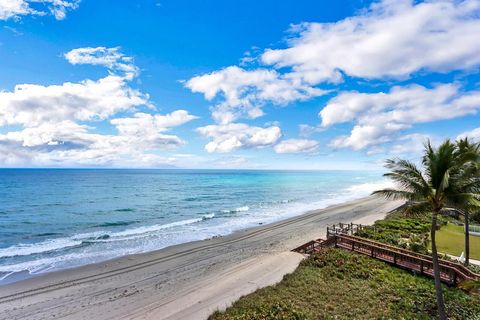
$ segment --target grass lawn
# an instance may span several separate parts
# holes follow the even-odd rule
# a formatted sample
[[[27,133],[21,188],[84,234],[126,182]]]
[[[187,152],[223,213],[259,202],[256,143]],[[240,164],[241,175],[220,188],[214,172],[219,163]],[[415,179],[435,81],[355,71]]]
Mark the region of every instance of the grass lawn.
[[[464,249],[464,230],[463,226],[459,226],[451,223],[444,226],[438,231],[436,236],[437,244],[437,249],[439,252],[446,253],[457,256],[460,256]],[[480,260],[480,236],[470,236],[470,258],[473,259]]]
[[[213,320],[251,320],[255,319],[270,320],[351,319],[435,319],[437,315],[433,281],[410,273],[374,259],[338,249],[326,249],[302,262],[295,272],[286,276],[279,284],[261,289],[240,299],[224,312],[216,312],[208,319]],[[480,298],[469,295],[458,289],[444,286],[444,293],[449,319],[479,319],[480,311]]]

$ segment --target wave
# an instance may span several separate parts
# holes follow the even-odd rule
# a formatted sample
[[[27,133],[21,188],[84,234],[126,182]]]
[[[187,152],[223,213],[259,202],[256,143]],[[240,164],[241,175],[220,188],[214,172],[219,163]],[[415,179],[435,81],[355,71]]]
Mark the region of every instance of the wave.
[[[119,221],[115,222],[108,222],[93,226],[96,227],[107,227],[122,226],[126,226],[137,222],[139,221]]]
[[[170,223],[145,226],[129,229],[122,231],[109,233],[104,231],[100,231],[89,233],[79,234],[66,238],[49,239],[42,242],[30,244],[20,244],[6,248],[0,249],[0,258],[5,258],[45,253],[67,249],[78,246],[87,245],[98,242],[108,242],[119,241],[149,236],[153,233],[163,230],[198,223],[215,217],[215,214],[206,214],[201,217],[197,218],[182,220]],[[118,226],[118,223],[107,223],[106,226]]]
[[[213,213],[209,214],[205,214],[202,218],[202,220],[206,220],[211,219],[215,217],[215,214]]]
[[[200,222],[214,217],[214,214],[207,214],[199,218],[187,219],[165,224],[160,224],[129,229],[111,234],[111,238],[138,235],[145,235],[162,230],[171,228],[176,227],[188,225]]]
[[[243,207],[234,208],[236,209],[226,210],[222,210],[223,213],[232,213],[241,212],[245,212],[250,210],[250,207],[248,206],[241,206]]]
[[[5,258],[19,256],[25,256],[29,255],[49,252],[61,249],[69,248],[82,245],[82,241],[69,238],[61,238],[55,239],[47,240],[43,242],[30,244],[20,244],[13,246],[5,248],[0,249],[0,258]]]
[[[387,180],[381,180],[379,181],[372,182],[357,184],[353,185],[347,188],[347,191],[352,194],[350,196],[358,198],[367,196],[374,192],[374,191],[393,187],[393,183],[391,181]]]

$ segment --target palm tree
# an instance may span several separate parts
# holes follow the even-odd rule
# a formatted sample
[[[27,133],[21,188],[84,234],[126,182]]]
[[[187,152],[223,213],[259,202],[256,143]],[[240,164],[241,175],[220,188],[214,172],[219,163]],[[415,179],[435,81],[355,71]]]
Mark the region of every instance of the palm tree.
[[[422,163],[423,172],[412,162],[405,160],[387,160],[386,168],[391,171],[383,175],[390,178],[398,185],[399,189],[385,189],[374,192],[374,194],[380,194],[390,199],[407,199],[406,211],[410,213],[431,213],[431,227],[430,231],[436,298],[439,316],[441,320],[447,319],[442,290],[436,241],[437,217],[447,205],[463,201],[468,197],[462,193],[467,189],[466,183],[459,183],[467,175],[463,168],[457,146],[448,140],[435,149],[431,146],[430,141],[426,143]]]
[[[470,181],[474,183],[465,183],[464,189],[474,189],[472,190],[463,190],[467,193],[472,192],[479,192],[474,188],[478,188],[478,181],[480,178],[480,143],[473,143],[466,138],[456,141],[460,160],[465,165],[463,174],[465,182]],[[473,205],[467,201],[466,203],[457,203],[456,205],[464,215],[465,229],[465,265],[469,264],[470,249],[469,234],[469,214],[471,210],[475,210],[476,205]]]

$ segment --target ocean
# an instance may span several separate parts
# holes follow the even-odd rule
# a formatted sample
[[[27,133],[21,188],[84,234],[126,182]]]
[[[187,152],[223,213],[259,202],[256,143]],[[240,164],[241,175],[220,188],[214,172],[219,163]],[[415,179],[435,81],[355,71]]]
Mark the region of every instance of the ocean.
[[[97,262],[125,255],[151,251],[177,244],[230,234],[235,231],[277,221],[301,214],[307,211],[366,196],[385,185],[381,172],[337,171],[177,170],[61,169],[0,169],[0,284],[9,282],[19,274],[24,277]]]

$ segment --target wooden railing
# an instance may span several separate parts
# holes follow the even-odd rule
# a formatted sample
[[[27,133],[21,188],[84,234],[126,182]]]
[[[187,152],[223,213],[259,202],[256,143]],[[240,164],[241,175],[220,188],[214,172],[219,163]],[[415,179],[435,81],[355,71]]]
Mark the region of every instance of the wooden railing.
[[[364,225],[360,224],[348,223],[337,223],[339,224],[335,224],[327,226],[327,238],[328,238],[333,234],[340,234],[353,235],[362,230]]]
[[[293,250],[305,254],[312,254],[326,247],[336,247],[356,252],[391,264],[424,276],[433,277],[433,264],[430,256],[417,253],[367,239],[340,233],[330,233],[326,240],[318,239],[307,243]],[[443,282],[454,286],[465,280],[469,280],[480,279],[480,275],[473,272],[462,265],[450,261],[440,260],[440,275]]]

